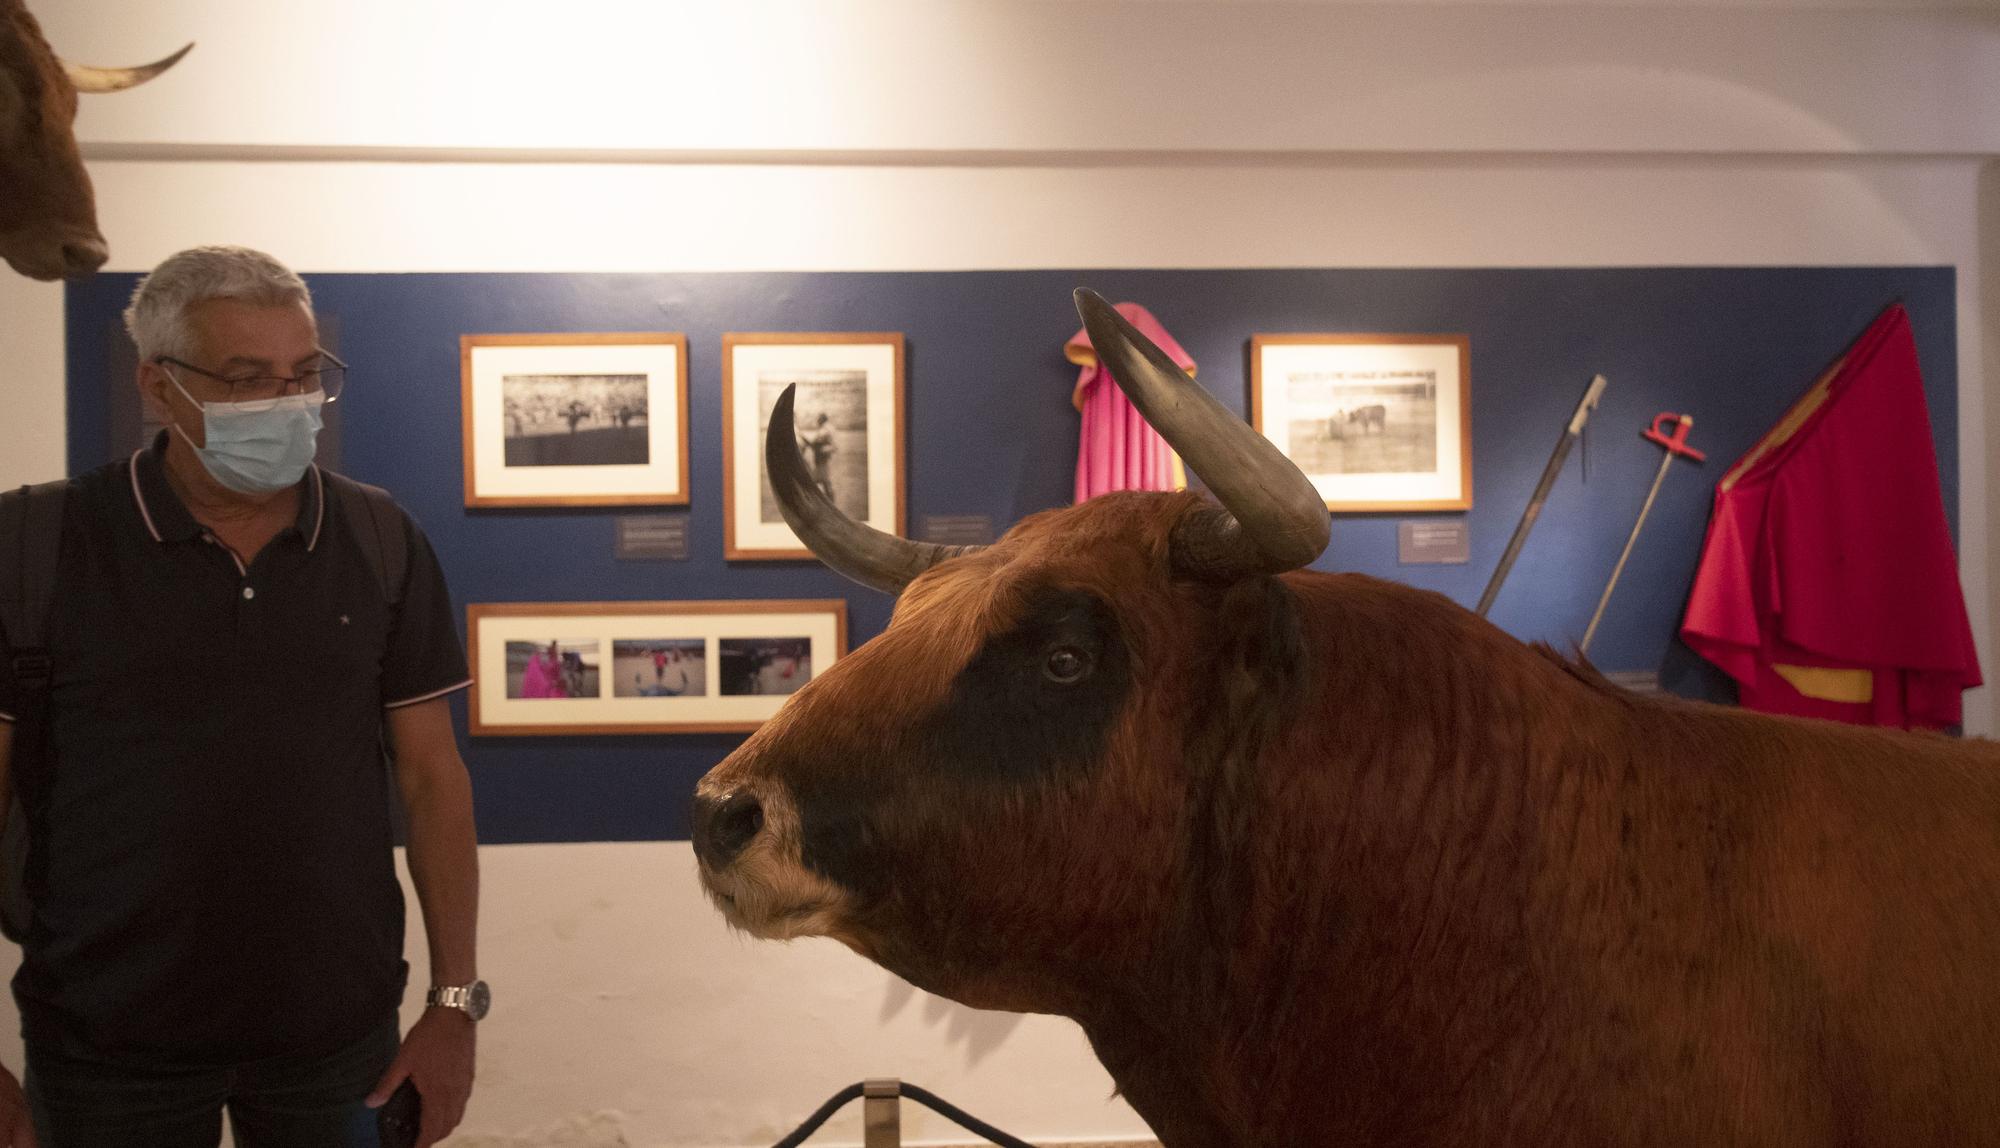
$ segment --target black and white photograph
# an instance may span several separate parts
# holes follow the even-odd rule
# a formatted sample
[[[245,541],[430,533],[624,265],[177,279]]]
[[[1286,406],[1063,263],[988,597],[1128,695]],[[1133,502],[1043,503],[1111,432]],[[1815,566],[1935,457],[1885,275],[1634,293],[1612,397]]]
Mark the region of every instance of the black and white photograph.
[[[643,374],[569,375],[526,374],[501,376],[502,402],[505,425],[505,465],[509,467],[643,465],[649,462],[647,377]]]
[[[798,448],[816,484],[850,517],[866,519],[869,507],[867,372],[862,370],[771,370],[758,374],[759,433],[767,432],[772,409],[787,386],[797,386],[794,411]],[[768,524],[784,522],[765,468],[759,468],[760,520]]]
[[[1307,369],[1288,373],[1285,383],[1290,406],[1288,456],[1308,474],[1434,473],[1437,468],[1437,372],[1429,369],[1339,371]]]
[[[509,640],[506,644],[507,697],[511,699],[577,699],[598,697],[600,685],[599,643],[593,639],[572,639],[552,638],[546,641]]]
[[[773,408],[788,389],[793,393],[793,445],[812,480],[845,515],[886,533],[901,535],[905,529],[903,414],[903,336],[896,332],[726,332],[723,337],[724,553],[728,560],[805,560],[812,556],[782,517],[764,462]]]
[[[804,637],[758,638],[724,638],[719,641],[720,691],[724,696],[787,695],[801,687],[812,676],[810,639]]]
[[[463,438],[464,504],[469,508],[629,506],[685,506],[689,500],[686,338],[678,333],[470,334],[460,336]]]
[[[1254,334],[1251,339],[1250,405],[1253,425],[1310,478],[1332,512],[1455,511],[1471,509],[1470,343],[1468,336],[1433,334]]]
[[[616,639],[613,644],[613,692],[615,697],[700,697],[708,694],[706,648],[705,639],[662,638],[641,640]]]

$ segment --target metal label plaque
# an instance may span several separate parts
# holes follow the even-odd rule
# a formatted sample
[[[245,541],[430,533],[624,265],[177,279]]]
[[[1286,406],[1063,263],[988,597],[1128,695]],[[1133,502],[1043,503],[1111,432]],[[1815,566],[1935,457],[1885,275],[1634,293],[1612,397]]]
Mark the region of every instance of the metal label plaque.
[[[1409,520],[1398,523],[1399,563],[1404,565],[1419,564],[1465,564],[1469,562],[1469,532],[1467,524],[1463,519],[1438,521],[1428,520]]]
[[[689,557],[688,519],[685,514],[670,515],[623,515],[616,518],[616,558],[623,560],[685,560]]]
[[[994,530],[991,517],[986,515],[926,515],[923,519],[920,541],[946,545],[985,545],[994,541]]]

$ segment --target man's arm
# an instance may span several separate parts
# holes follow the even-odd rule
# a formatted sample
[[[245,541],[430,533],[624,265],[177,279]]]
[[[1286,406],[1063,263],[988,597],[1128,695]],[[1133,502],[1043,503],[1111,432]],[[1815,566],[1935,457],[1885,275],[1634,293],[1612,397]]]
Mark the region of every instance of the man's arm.
[[[446,698],[438,698],[387,711],[398,788],[408,816],[408,864],[422,910],[430,957],[430,984],[461,985],[476,979],[476,929],[478,890],[478,859],[472,795],[468,773],[458,752]]]
[[[36,1148],[37,1142],[31,1123],[28,1106],[17,1077],[4,1066],[0,1066],[0,1145],[9,1148]],[[12,721],[0,720],[0,817],[6,816],[11,799],[11,751],[14,729]]]
[[[470,780],[457,749],[446,699],[441,697],[386,711],[398,787],[408,816],[408,865],[421,907],[430,955],[430,984],[461,985],[476,979],[477,848]],[[428,1148],[458,1125],[471,1091],[474,1062],[474,1022],[460,1010],[434,1006],[407,1032],[397,1058],[367,1100],[379,1107],[405,1078],[412,1080],[423,1101],[418,1147]]]

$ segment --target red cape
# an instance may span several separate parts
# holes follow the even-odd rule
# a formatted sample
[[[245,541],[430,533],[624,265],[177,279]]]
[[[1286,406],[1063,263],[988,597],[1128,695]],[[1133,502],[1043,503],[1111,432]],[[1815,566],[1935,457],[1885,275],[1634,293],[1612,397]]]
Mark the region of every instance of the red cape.
[[[1959,723],[1962,691],[1982,683],[1947,523],[1916,352],[1907,314],[1899,304],[1888,309],[1719,484],[1705,546],[1682,630],[1687,645],[1737,679],[1743,704],[1756,709],[1870,724],[1940,727]]]

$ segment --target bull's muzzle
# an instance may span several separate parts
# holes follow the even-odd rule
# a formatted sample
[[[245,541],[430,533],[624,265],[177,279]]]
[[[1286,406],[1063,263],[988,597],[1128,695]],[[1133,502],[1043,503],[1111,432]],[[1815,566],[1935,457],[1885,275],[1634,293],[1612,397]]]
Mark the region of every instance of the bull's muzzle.
[[[698,792],[694,798],[692,842],[698,859],[712,871],[724,869],[736,859],[764,828],[763,804],[746,790],[735,790],[716,796]]]
[[[12,233],[0,237],[0,255],[16,272],[33,279],[49,281],[65,278],[78,278],[92,273],[107,260],[108,252],[104,239],[93,230],[52,231],[46,234]]]

